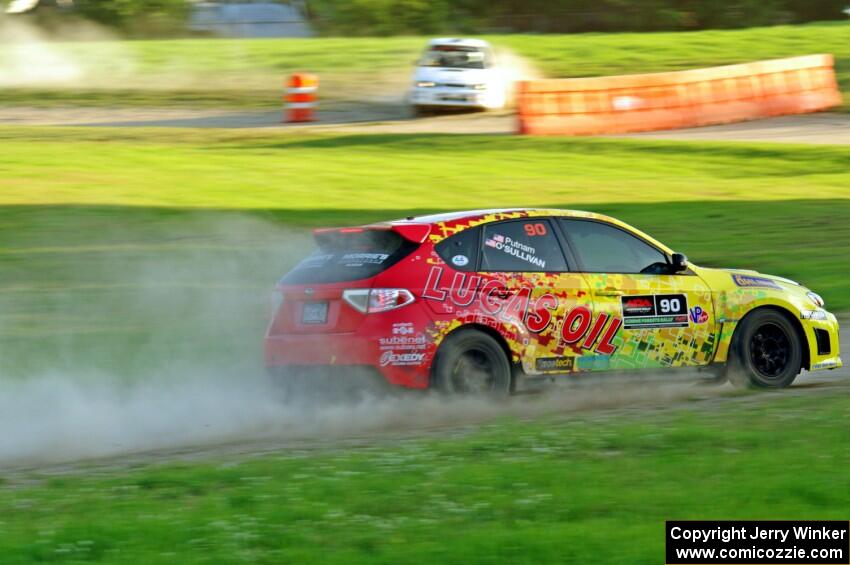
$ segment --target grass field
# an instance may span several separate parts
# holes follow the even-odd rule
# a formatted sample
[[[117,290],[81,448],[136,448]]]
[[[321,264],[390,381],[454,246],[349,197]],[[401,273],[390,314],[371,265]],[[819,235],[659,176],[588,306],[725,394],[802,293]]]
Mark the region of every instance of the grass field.
[[[426,37],[392,38],[334,38],[263,40],[222,40],[206,39],[49,43],[51,58],[37,60],[55,60],[58,67],[56,86],[37,88],[4,88],[0,94],[0,102],[36,105],[73,103],[77,104],[229,106],[279,107],[283,76],[299,69],[318,73],[322,82],[321,93],[323,100],[400,97],[406,86],[415,59],[425,43]],[[676,70],[814,53],[833,53],[836,57],[839,83],[844,91],[850,90],[850,24],[841,22],[725,31],[556,35],[504,35],[487,37],[497,46],[518,53],[547,77],[572,77]],[[20,48],[0,44],[0,75],[29,65]]]
[[[576,563],[660,563],[664,549],[665,519],[845,519],[850,499],[850,453],[843,424],[850,415],[848,396],[816,396],[727,403],[707,410],[698,404],[661,412],[575,415],[527,422],[509,420],[450,437],[386,442],[367,447],[288,451],[253,459],[226,458],[113,470],[85,470],[73,475],[32,474],[16,477],[0,488],[0,560],[5,564],[37,562],[170,563],[256,562],[261,563]]]
[[[185,366],[199,377],[216,372],[238,379],[262,370],[260,346],[273,282],[306,250],[308,227],[366,222],[435,210],[516,205],[570,207],[610,213],[645,230],[704,265],[747,267],[798,279],[822,293],[832,311],[850,310],[850,171],[850,149],[843,147],[436,135],[305,135],[207,131],[0,128],[0,385],[40,378],[142,382],[180,374]],[[846,519],[850,488],[846,426],[850,403],[840,386],[838,395],[745,397],[728,403],[695,403],[667,411],[579,414],[526,421],[503,420],[479,429],[412,440],[377,441],[368,446],[291,450],[256,458],[213,457],[181,463],[133,465],[116,469],[82,467],[72,474],[0,473],[0,563],[59,562],[150,563],[291,562],[466,563],[525,562],[658,563],[662,556],[664,519]],[[51,418],[46,407],[35,405],[33,421]],[[176,408],[167,404],[150,408],[165,419]],[[10,428],[5,434],[38,433]]]

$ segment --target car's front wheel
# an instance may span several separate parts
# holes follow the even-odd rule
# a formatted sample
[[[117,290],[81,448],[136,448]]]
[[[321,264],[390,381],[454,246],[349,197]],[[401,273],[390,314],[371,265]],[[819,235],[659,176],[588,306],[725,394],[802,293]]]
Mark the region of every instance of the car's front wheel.
[[[512,369],[507,356],[501,346],[493,337],[475,329],[463,329],[449,335],[439,348],[434,367],[434,385],[442,392],[454,394],[506,396],[511,392],[511,383]]]
[[[755,311],[745,317],[734,334],[728,367],[729,380],[738,387],[781,388],[791,385],[801,370],[803,355],[803,344],[795,328],[787,317],[778,311],[766,309]]]

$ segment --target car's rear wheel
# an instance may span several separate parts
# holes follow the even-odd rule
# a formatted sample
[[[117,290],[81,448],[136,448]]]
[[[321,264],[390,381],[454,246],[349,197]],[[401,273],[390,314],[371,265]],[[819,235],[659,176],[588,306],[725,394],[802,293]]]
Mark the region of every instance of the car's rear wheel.
[[[765,388],[782,388],[791,385],[801,370],[803,355],[803,344],[795,328],[787,317],[778,311],[766,309],[756,311],[746,316],[734,334],[728,370],[730,380],[735,386]]]
[[[464,329],[451,334],[441,345],[438,351],[434,367],[434,384],[438,390],[451,394],[500,396],[506,396],[511,392],[512,374],[511,365],[505,352],[497,341],[491,336],[475,329]]]

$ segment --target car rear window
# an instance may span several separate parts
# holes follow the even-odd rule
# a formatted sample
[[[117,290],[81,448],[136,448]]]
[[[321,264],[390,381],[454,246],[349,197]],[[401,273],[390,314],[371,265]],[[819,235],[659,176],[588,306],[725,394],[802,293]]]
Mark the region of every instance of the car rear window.
[[[405,239],[396,232],[388,230],[367,230],[355,231],[342,230],[322,233],[316,235],[317,248],[282,278],[281,284],[313,284],[354,281],[373,277],[387,269],[411,253],[418,245]]]

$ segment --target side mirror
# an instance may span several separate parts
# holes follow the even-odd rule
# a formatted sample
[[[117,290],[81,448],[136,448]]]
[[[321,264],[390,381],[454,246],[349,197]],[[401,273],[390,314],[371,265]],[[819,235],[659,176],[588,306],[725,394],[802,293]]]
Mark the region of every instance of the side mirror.
[[[673,253],[671,257],[671,267],[673,273],[678,273],[687,270],[689,265],[687,257],[683,254],[679,253]]]

